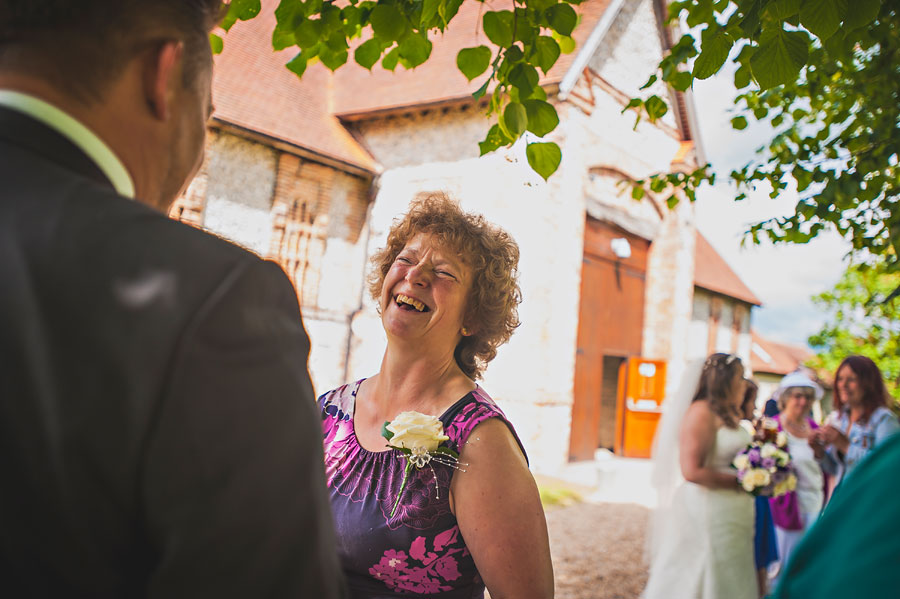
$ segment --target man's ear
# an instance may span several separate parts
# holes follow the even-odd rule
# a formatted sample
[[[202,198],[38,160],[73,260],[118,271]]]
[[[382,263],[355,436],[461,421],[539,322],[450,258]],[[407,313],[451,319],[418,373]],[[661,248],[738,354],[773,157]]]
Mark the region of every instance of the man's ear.
[[[178,83],[176,78],[180,76],[180,66],[184,47],[183,42],[172,40],[167,40],[151,49],[145,57],[144,68],[144,94],[149,108],[155,118],[164,121],[170,117],[170,101]]]

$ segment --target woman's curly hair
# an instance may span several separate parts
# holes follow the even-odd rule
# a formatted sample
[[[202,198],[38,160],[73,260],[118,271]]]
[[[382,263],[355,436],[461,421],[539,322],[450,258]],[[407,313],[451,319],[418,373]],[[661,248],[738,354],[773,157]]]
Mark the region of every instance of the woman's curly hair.
[[[517,282],[518,246],[508,233],[486,221],[481,215],[466,213],[444,193],[433,193],[413,201],[407,214],[392,224],[385,247],[373,255],[371,260],[374,268],[369,277],[369,290],[376,303],[380,297],[385,278],[392,264],[409,241],[420,232],[434,237],[441,246],[457,253],[460,259],[471,269],[472,279],[464,313],[464,322],[471,335],[462,337],[454,352],[455,360],[464,373],[471,378],[480,378],[486,365],[496,356],[497,348],[508,341],[516,327],[520,324],[517,307],[521,301],[521,292]]]
[[[743,372],[743,366],[740,358],[732,354],[716,353],[708,357],[704,364],[697,389],[693,397],[692,401],[708,400],[711,411],[721,419],[727,427],[732,428],[736,427],[740,419],[739,408],[729,396],[731,384],[737,372]]]

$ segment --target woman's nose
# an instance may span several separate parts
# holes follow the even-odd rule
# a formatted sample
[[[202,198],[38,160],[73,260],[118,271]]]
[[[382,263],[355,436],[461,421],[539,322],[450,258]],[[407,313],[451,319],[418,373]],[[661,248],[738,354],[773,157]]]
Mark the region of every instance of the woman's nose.
[[[413,285],[423,286],[427,284],[429,280],[428,270],[421,264],[415,264],[407,271],[406,280]]]

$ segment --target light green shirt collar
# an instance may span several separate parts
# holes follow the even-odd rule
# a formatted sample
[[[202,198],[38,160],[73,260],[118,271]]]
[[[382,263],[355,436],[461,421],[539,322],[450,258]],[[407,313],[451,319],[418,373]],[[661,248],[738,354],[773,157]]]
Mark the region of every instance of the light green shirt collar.
[[[78,121],[60,109],[32,95],[10,90],[0,89],[0,105],[26,114],[57,131],[72,142],[94,161],[120,195],[133,199],[135,195],[134,183],[130,175],[122,163],[109,147],[90,130]]]

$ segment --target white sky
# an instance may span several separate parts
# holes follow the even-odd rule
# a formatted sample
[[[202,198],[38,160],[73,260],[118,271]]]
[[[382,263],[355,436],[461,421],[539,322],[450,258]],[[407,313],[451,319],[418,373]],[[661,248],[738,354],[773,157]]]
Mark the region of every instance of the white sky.
[[[815,308],[810,299],[813,295],[829,289],[837,282],[846,267],[845,255],[850,245],[833,232],[822,234],[808,244],[773,246],[766,242],[759,246],[740,247],[742,234],[753,223],[775,216],[792,213],[797,197],[789,192],[772,201],[767,192],[757,193],[740,203],[732,200],[737,194],[727,177],[733,168],[742,166],[753,157],[755,149],[762,145],[770,134],[768,126],[754,125],[753,118],[748,119],[752,125],[743,131],[732,130],[730,109],[735,95],[731,73],[723,73],[707,80],[695,82],[694,95],[706,157],[717,173],[717,185],[700,190],[695,207],[698,228],[762,302],[764,306],[753,311],[753,326],[765,337],[784,342],[805,344],[809,335],[818,331],[827,316]]]

